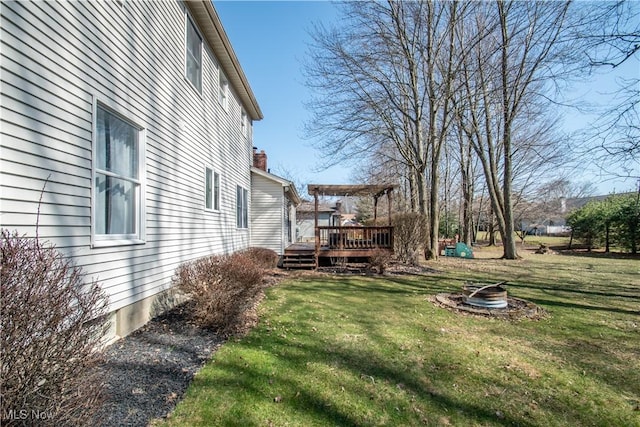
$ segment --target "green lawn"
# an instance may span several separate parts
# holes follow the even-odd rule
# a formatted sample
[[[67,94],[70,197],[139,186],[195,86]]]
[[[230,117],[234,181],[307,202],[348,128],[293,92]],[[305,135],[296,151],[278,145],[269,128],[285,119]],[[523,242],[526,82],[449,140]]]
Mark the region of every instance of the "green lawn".
[[[443,259],[432,266],[440,271],[428,275],[370,277],[313,275],[294,276],[269,290],[261,306],[260,323],[249,335],[224,345],[198,375],[166,425],[203,426],[371,426],[449,425],[592,426],[640,426],[640,260],[554,255],[534,255],[525,251],[523,260],[507,261],[492,259]],[[427,299],[436,293],[458,290],[465,280],[492,282],[507,280],[510,294],[539,304],[549,312],[549,317],[538,321],[523,320],[514,322],[457,314],[435,306]]]

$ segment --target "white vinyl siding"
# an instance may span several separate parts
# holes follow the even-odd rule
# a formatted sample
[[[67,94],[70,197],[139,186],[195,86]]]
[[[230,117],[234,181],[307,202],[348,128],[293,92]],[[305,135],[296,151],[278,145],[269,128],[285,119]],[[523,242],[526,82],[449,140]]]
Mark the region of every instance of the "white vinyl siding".
[[[281,255],[285,246],[283,239],[283,202],[284,197],[282,184],[273,181],[254,173],[252,176],[252,189],[251,200],[252,204],[251,217],[251,246],[267,248],[275,251]]]
[[[229,253],[249,247],[249,232],[236,229],[236,186],[250,187],[251,145],[242,135],[237,122],[242,108],[234,86],[228,90],[228,115],[218,102],[220,65],[206,42],[202,47],[202,94],[196,93],[185,75],[185,27],[190,11],[182,2],[71,2],[21,2],[3,1],[1,11],[2,36],[0,43],[2,82],[0,129],[0,216],[3,227],[34,237],[37,223],[39,236],[72,257],[88,276],[99,281],[109,296],[112,311],[134,303],[170,287],[172,274],[180,263],[211,254]],[[144,128],[146,148],[140,150],[140,163],[147,169],[139,179],[143,187],[140,216],[145,225],[142,245],[112,246],[92,245],[93,151],[95,98],[127,122]],[[203,163],[220,173],[220,212],[215,216],[204,210]]]
[[[291,183],[278,177],[254,168],[251,177],[251,246],[267,248],[273,250],[280,255],[284,254],[284,249],[295,241],[295,227],[296,215],[295,206],[285,191]]]

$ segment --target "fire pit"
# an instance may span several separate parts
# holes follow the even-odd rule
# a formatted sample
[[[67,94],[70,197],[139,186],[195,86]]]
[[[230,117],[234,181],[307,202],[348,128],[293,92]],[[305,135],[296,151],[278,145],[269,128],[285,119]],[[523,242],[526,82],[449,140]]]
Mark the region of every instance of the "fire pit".
[[[502,286],[506,282],[500,282],[500,283],[485,285],[484,286],[472,283],[468,283],[463,286],[463,291],[465,303],[473,306],[486,308],[503,309],[507,307],[508,303],[506,289]]]
[[[462,287],[462,292],[458,293],[444,293],[438,294],[429,298],[433,303],[441,307],[452,310],[456,312],[515,320],[520,318],[539,319],[547,316],[546,311],[535,304],[525,300],[518,298],[507,296],[506,286],[506,282],[491,284],[465,283]]]

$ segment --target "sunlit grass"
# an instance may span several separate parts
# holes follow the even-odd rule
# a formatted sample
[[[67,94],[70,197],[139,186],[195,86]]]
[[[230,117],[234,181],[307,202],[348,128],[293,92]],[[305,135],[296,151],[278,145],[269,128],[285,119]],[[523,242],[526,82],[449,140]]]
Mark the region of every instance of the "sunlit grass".
[[[428,275],[370,277],[348,276],[299,276],[270,289],[261,308],[261,322],[247,337],[225,344],[195,379],[186,396],[169,420],[168,425],[308,426],[431,425],[497,425],[554,426],[577,425],[632,426],[640,424],[640,261],[526,254],[524,259],[516,261],[445,258],[432,266],[439,271]],[[512,295],[535,302],[546,309],[550,316],[540,321],[523,320],[514,322],[457,314],[433,305],[427,298],[438,293],[458,290],[465,280],[488,282],[508,281],[508,290]]]

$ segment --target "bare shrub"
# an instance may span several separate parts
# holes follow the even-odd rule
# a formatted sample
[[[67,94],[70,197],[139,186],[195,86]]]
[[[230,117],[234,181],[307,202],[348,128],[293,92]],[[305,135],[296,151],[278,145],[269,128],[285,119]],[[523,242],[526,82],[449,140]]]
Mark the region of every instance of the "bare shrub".
[[[387,250],[376,248],[371,253],[369,260],[370,266],[377,271],[378,274],[383,274],[388,266],[392,258],[391,252]]]
[[[397,259],[401,262],[414,265],[418,264],[420,250],[427,238],[427,221],[425,216],[417,213],[404,213],[393,216],[394,234],[394,249]]]
[[[95,368],[101,360],[98,349],[107,330],[106,323],[107,297],[95,281],[85,285],[82,270],[52,246],[41,242],[36,238],[29,238],[1,229],[0,270],[1,309],[0,326],[1,378],[0,393],[2,425],[87,425],[98,408],[102,395],[102,384]]]
[[[266,248],[253,247],[248,249],[244,252],[247,256],[255,261],[261,268],[267,269],[272,269],[278,266],[279,259],[279,255],[274,251]]]
[[[213,329],[224,335],[232,335],[240,333],[246,330],[246,325],[255,321],[252,309],[258,300],[262,286],[262,280],[264,271],[245,251],[230,255],[205,257],[179,266],[173,278],[173,284],[190,296],[195,303],[194,319],[202,327]]]

